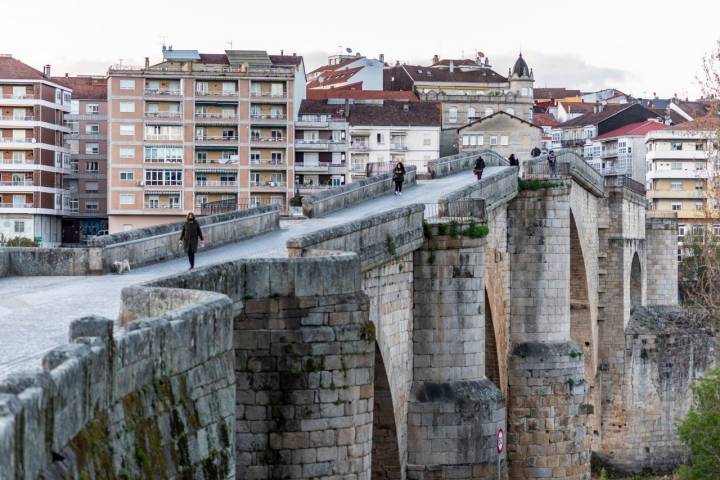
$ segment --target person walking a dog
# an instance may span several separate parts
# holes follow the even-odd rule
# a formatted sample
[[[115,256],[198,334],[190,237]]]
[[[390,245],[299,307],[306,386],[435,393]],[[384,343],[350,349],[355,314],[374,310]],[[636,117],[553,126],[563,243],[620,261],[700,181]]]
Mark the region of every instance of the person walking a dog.
[[[180,242],[188,256],[188,258],[190,265],[190,270],[194,269],[195,259],[195,254],[198,249],[198,243],[201,248],[204,247],[204,241],[200,226],[196,220],[193,212],[189,212],[186,217],[186,221],[183,226],[181,231]]]

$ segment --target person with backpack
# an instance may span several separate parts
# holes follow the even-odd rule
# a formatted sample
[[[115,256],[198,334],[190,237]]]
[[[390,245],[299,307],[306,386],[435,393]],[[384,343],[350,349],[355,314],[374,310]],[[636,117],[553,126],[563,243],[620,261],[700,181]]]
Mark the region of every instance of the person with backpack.
[[[553,177],[553,178],[557,176],[557,161],[556,156],[554,150],[550,150],[548,154],[547,158],[551,173],[551,177]]]
[[[478,181],[481,180],[484,168],[485,168],[485,164],[484,160],[480,155],[476,160],[473,172],[477,177]]]
[[[535,158],[540,156],[541,154],[541,150],[536,146],[532,149],[531,153],[531,157]]]
[[[395,185],[395,189],[394,194],[397,195],[402,195],[402,185],[404,181],[404,176],[406,172],[403,163],[399,160],[393,170],[393,180]]]
[[[518,160],[514,154],[511,154],[508,159],[509,161],[510,166],[518,166],[519,164]]]
[[[189,212],[186,217],[186,221],[183,225],[181,232],[180,241],[184,249],[187,254],[190,265],[190,270],[194,269],[195,258],[195,254],[198,248],[198,242],[200,247],[204,247],[204,241],[200,226],[196,219],[193,212]]]

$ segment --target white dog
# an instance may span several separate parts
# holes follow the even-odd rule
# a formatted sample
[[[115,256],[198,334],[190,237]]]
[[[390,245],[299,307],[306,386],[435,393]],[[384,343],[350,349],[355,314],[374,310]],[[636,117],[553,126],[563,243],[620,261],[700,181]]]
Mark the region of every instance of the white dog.
[[[113,271],[118,274],[122,274],[126,272],[130,273],[130,267],[129,260],[125,259],[121,261],[117,261],[113,262],[112,267],[113,267]]]

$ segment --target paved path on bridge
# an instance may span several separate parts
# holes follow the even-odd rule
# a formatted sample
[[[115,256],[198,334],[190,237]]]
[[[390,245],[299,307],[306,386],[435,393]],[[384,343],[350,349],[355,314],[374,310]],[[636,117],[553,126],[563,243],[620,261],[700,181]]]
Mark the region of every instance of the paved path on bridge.
[[[129,274],[80,277],[12,277],[0,280],[0,380],[10,372],[39,366],[39,358],[50,349],[67,342],[68,327],[71,321],[82,316],[96,314],[115,319],[118,313],[122,288],[183,271],[189,268],[185,257],[135,269]],[[210,250],[199,252],[196,267],[240,258],[283,257],[287,255],[286,241],[290,238],[362,218],[401,206],[416,203],[432,204],[445,194],[466,186],[476,181],[471,172],[466,172],[430,181],[419,181],[417,186],[405,189],[402,196],[387,195],[332,214],[324,218],[281,222],[281,230]],[[493,175],[508,167],[487,167],[484,176]]]

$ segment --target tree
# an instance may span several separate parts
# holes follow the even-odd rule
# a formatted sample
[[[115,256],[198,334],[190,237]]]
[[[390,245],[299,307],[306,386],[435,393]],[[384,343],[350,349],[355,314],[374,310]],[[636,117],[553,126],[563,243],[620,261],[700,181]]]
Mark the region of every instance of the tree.
[[[691,464],[680,468],[680,475],[682,480],[715,480],[720,478],[720,368],[709,371],[691,386],[693,393],[693,403],[690,410],[678,427],[678,433],[681,440],[689,449],[691,454]]]

